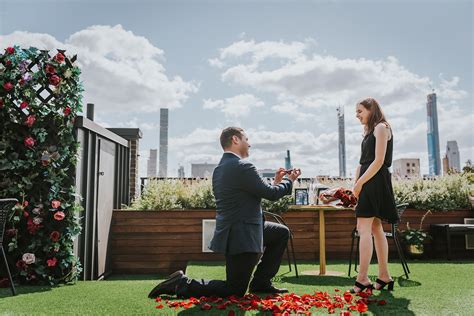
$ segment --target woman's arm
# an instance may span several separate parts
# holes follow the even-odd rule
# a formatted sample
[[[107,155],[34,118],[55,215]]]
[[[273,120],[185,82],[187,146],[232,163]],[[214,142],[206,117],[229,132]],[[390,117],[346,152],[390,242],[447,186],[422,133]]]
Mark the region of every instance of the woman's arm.
[[[354,193],[357,198],[363,185],[368,181],[379,171],[382,166],[384,162],[387,145],[388,140],[390,135],[389,128],[385,124],[381,123],[376,126],[374,131],[374,135],[376,139],[375,152],[375,158],[373,162],[369,166],[367,170],[357,181],[354,187]]]
[[[361,166],[360,163],[356,169],[355,176],[354,184],[355,183],[356,183],[359,178],[360,174],[360,170]]]

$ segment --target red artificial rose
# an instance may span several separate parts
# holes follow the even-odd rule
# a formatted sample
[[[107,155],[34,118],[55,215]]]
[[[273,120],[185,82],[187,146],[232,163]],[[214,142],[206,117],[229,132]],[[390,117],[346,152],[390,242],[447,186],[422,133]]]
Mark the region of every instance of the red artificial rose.
[[[12,64],[11,60],[7,60],[5,64],[8,66],[10,66]]]
[[[52,259],[48,259],[47,261],[47,265],[48,267],[52,267],[56,266],[57,262],[57,260],[54,256]]]
[[[35,140],[31,137],[27,137],[26,139],[25,137],[24,144],[27,147],[31,147],[35,146]]]
[[[35,224],[32,217],[29,217],[27,221],[27,230],[31,235],[35,235],[37,232],[39,230],[44,226],[40,224]]]
[[[7,91],[11,90],[14,87],[12,83],[8,82],[7,82],[3,84],[3,88]]]
[[[4,103],[2,99],[0,99],[0,109],[4,107]]]
[[[29,203],[28,201],[24,201],[22,205],[24,206],[22,207],[26,207],[30,204]]]
[[[60,77],[56,75],[52,75],[49,80],[49,83],[54,86],[57,86],[60,82],[61,81]]]
[[[17,229],[11,228],[12,229],[7,229],[6,231],[6,235],[9,237],[15,237],[17,233]]]
[[[52,208],[56,209],[59,208],[61,204],[60,201],[56,200],[53,200],[51,203]]]
[[[350,311],[346,310],[347,311],[342,311],[340,312],[340,316],[351,316],[351,315]]]
[[[20,109],[24,109],[28,107],[28,103],[26,101],[22,101],[24,102],[21,102],[20,107]]]
[[[36,119],[35,115],[29,115],[25,121],[25,125],[29,126],[27,127],[32,127],[32,126],[36,120]]]
[[[58,63],[62,63],[65,59],[65,57],[62,53],[58,53],[54,58]]]
[[[26,265],[26,263],[22,260],[21,259],[17,261],[16,266],[17,268],[21,270],[25,269]]]
[[[64,116],[70,115],[69,114],[71,110],[71,109],[68,105],[64,110],[64,112],[63,110]]]
[[[15,51],[16,50],[12,47],[7,47],[5,51],[6,51],[7,54],[13,54]]]
[[[23,217],[27,218],[28,216],[29,218],[29,213],[26,211],[23,212]]]
[[[57,231],[53,231],[50,235],[50,239],[54,242],[58,242],[60,238],[61,234]]]
[[[52,66],[48,64],[45,67],[45,72],[48,74],[54,74],[56,73],[56,69]]]
[[[54,219],[55,219],[59,221],[63,220],[65,217],[65,216],[64,212],[60,211],[57,211],[54,215]]]

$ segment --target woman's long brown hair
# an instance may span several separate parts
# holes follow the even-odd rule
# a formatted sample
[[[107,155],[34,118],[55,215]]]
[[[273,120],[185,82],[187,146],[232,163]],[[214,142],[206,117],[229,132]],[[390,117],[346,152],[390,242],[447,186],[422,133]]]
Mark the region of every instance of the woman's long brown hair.
[[[367,133],[365,134],[371,134],[374,130],[376,125],[380,123],[387,123],[385,124],[389,126],[389,125],[379,104],[374,98],[367,98],[357,103],[361,105],[370,112],[369,121],[368,119],[367,128]]]

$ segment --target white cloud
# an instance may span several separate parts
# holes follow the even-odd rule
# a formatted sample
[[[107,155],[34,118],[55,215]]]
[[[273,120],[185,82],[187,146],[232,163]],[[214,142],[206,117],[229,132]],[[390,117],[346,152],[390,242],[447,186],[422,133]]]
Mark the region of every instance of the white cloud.
[[[412,112],[424,108],[426,94],[430,91],[429,87],[434,85],[430,78],[419,75],[405,68],[395,57],[391,56],[381,60],[338,58],[328,55],[311,54],[310,49],[314,41],[296,42],[270,41],[256,42],[252,40],[240,40],[226,47],[219,50],[219,56],[213,60],[227,66],[222,68],[221,78],[223,82],[263,92],[270,92],[280,101],[286,101],[301,105],[300,112],[305,113],[306,107],[315,108],[333,107],[340,104],[353,105],[359,100],[368,96],[372,96],[379,100],[386,112],[395,116],[400,113],[399,109],[404,107],[404,112]],[[450,79],[442,79],[439,92],[449,99],[459,100],[467,97],[467,92],[458,89],[459,78],[454,77]]]
[[[164,51],[151,43],[144,37],[136,35],[130,31],[125,30],[121,25],[111,26],[96,25],[84,29],[73,34],[62,43],[50,35],[46,34],[17,31],[8,35],[0,37],[0,46],[5,47],[14,44],[23,47],[33,46],[42,49],[66,49],[67,54],[78,54],[77,62],[82,71],[81,78],[84,84],[84,102],[96,103],[96,109],[105,112],[119,111],[128,112],[152,112],[159,111],[160,107],[175,108],[181,107],[191,95],[198,91],[198,85],[193,82],[187,82],[179,76],[169,77],[164,66]]]
[[[235,117],[245,116],[249,114],[252,108],[260,107],[264,106],[264,102],[259,99],[253,95],[249,94],[241,94],[229,98],[216,100],[209,99],[203,100],[203,109],[219,109],[228,116]]]

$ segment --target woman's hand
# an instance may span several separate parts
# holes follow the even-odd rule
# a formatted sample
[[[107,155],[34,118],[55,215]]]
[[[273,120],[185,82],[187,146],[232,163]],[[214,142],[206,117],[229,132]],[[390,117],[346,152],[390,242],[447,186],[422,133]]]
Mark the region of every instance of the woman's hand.
[[[357,181],[354,186],[352,190],[354,195],[358,200],[359,198],[359,196],[362,188],[362,184],[358,181]]]

